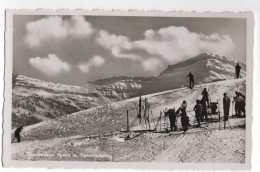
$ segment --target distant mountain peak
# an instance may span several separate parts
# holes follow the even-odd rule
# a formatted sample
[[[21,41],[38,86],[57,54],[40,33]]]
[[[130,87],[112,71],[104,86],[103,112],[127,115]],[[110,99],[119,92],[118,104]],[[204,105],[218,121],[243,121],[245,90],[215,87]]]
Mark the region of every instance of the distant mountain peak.
[[[235,71],[235,67],[237,62],[229,57],[225,56],[221,56],[217,54],[206,52],[195,57],[172,65],[168,65],[168,67],[162,72],[161,72],[159,76],[164,77],[176,77],[176,74],[181,75],[184,77],[190,72],[194,74],[195,76],[195,80],[197,80],[197,83],[212,82],[215,80],[232,79],[234,78]],[[241,72],[241,76],[244,77],[245,75],[245,71],[246,67],[245,63],[243,63],[239,62],[239,63],[242,68]]]

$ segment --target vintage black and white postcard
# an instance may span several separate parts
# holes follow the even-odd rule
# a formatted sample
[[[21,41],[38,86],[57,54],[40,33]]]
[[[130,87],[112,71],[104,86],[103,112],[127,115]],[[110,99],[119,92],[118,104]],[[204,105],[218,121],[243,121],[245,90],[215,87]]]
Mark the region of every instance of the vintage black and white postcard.
[[[254,21],[252,13],[229,13],[163,12],[138,12],[66,10],[55,11],[47,10],[10,10],[6,12],[5,86],[3,159],[5,167],[53,167],[76,168],[125,168],[148,169],[187,169],[191,170],[204,169],[250,169],[251,159],[252,90],[253,80],[253,43]]]

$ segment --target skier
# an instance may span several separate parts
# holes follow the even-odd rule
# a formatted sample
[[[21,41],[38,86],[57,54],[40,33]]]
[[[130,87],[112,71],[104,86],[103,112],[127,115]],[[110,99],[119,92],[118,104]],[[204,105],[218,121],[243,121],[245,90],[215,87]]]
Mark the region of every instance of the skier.
[[[241,93],[236,91],[235,94],[237,95],[234,97],[235,107],[236,114],[238,117],[242,117],[241,114],[242,111],[245,117],[245,96]]]
[[[23,129],[23,127],[20,127],[16,129],[14,133],[14,138],[12,139],[12,143],[15,138],[16,138],[18,143],[21,141],[20,136],[20,134]]]
[[[241,66],[239,64],[238,62],[235,68],[236,74],[236,75],[237,80],[240,76],[240,74]]]
[[[206,100],[202,99],[200,100],[202,101],[200,101],[202,105],[203,109],[202,110],[202,117],[201,121],[204,122],[204,120],[208,121],[208,115],[206,103]]]
[[[224,117],[224,121],[228,121],[229,112],[230,106],[230,98],[226,95],[228,94],[224,93],[223,102],[223,107]]]
[[[177,131],[177,128],[175,124],[176,120],[176,118],[175,109],[169,109],[166,113],[167,116],[168,114],[170,122],[170,128],[172,132],[173,130],[174,128],[174,131]]]
[[[197,127],[200,127],[200,122],[202,117],[202,113],[203,107],[201,103],[200,104],[200,100],[196,100],[196,105],[194,106],[195,116],[198,123]]]
[[[189,117],[187,115],[186,110],[187,104],[185,100],[184,100],[180,107],[176,112],[176,114],[180,114],[179,113],[181,110],[181,114],[177,116],[181,116],[181,122],[183,129],[184,133],[183,131],[184,134],[188,129],[189,123]]]
[[[201,94],[202,96],[202,100],[206,102],[207,102],[207,106],[209,106],[209,100],[208,96],[209,96],[207,91],[205,87]]]
[[[190,71],[189,74],[187,76],[189,79],[189,87],[191,90],[194,86],[194,77],[191,73]]]

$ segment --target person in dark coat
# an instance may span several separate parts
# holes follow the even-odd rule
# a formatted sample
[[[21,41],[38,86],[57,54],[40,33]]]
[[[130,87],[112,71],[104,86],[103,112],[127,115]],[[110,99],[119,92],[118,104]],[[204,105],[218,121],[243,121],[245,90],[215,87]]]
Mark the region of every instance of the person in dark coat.
[[[241,113],[242,111],[245,117],[245,96],[241,93],[236,91],[235,94],[237,95],[234,97],[235,105],[236,115],[239,117],[241,117]]]
[[[186,110],[187,104],[185,100],[184,100],[182,104],[181,103],[181,107],[176,111],[176,115],[177,113],[178,115],[181,110],[181,114],[178,116],[181,116],[181,122],[184,133],[188,130],[189,122],[189,117],[187,115]]]
[[[203,122],[205,121],[203,120],[208,121],[208,114],[207,110],[206,101],[203,99],[202,98],[200,102],[203,108],[202,111],[202,116],[201,121]]]
[[[239,78],[240,77],[240,73],[241,67],[239,64],[238,62],[235,68],[236,74],[236,78]]]
[[[195,115],[196,121],[197,119],[198,125],[196,126],[200,127],[200,122],[202,117],[202,113],[203,107],[201,103],[200,104],[200,100],[196,100],[196,105],[194,107]]]
[[[170,122],[170,128],[172,132],[174,128],[174,131],[177,131],[176,122],[176,118],[175,109],[169,109],[166,113],[166,115],[168,115]]]
[[[189,79],[189,87],[191,90],[194,86],[194,77],[192,73],[190,71],[189,74],[187,76]]]
[[[206,102],[207,102],[207,106],[209,106],[209,95],[206,88],[205,87],[201,94],[202,96],[202,100]]]
[[[20,136],[20,134],[23,129],[23,127],[20,127],[16,129],[14,133],[14,137],[12,141],[16,138],[18,143],[21,141]]]
[[[226,95],[228,94],[224,93],[223,102],[223,107],[224,117],[224,121],[227,121],[228,119],[230,107],[230,98]]]

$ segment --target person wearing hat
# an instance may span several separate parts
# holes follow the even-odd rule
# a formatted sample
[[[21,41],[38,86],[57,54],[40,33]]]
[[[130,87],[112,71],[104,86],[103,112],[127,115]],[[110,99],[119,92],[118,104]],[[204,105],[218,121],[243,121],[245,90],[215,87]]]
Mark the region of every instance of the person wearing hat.
[[[235,93],[236,95],[234,98],[235,105],[235,109],[237,117],[241,117],[241,113],[242,111],[245,117],[245,96],[241,93],[236,91]]]
[[[166,116],[170,117],[169,118],[170,124],[170,131],[177,131],[176,121],[176,117],[175,108],[171,109],[170,109],[166,112]]]
[[[200,104],[200,100],[196,100],[196,105],[194,106],[195,116],[196,120],[198,123],[197,127],[200,127],[200,122],[202,117],[202,113],[203,107],[201,103]]]
[[[228,120],[230,105],[230,99],[225,92],[223,95],[224,96],[223,99],[223,107],[224,117],[224,121],[227,121]]]
[[[176,115],[177,113],[178,115],[181,110],[181,114],[177,116],[181,116],[181,122],[184,133],[183,131],[184,134],[188,129],[189,123],[189,117],[187,115],[186,110],[187,104],[185,100],[184,100],[181,105],[180,108],[176,111]]]
[[[202,99],[200,100],[207,102],[207,106],[209,106],[209,95],[206,88],[205,87],[201,94],[202,95]]]

